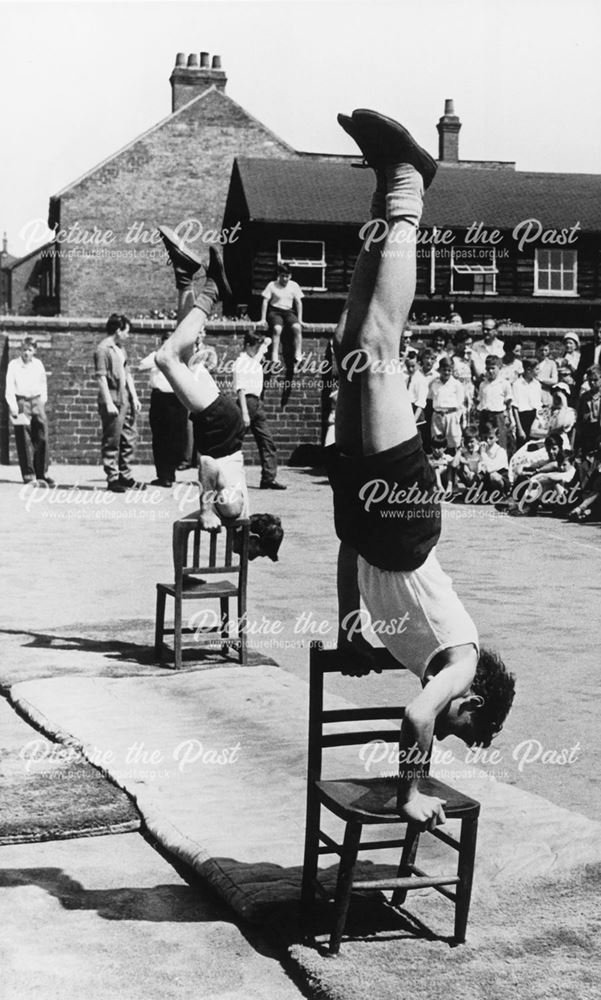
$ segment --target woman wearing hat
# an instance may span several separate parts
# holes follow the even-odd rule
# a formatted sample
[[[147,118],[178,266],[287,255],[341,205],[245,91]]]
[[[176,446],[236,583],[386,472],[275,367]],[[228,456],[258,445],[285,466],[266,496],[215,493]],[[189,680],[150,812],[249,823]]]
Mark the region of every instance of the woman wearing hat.
[[[569,332],[564,335],[563,341],[564,343],[564,351],[562,359],[570,368],[574,376],[578,368],[580,360],[580,341],[578,335],[573,332]]]
[[[576,420],[576,413],[574,409],[569,406],[570,390],[566,383],[562,382],[558,382],[552,389],[552,402],[547,430],[547,434],[558,432],[567,435],[571,432],[574,427]]]

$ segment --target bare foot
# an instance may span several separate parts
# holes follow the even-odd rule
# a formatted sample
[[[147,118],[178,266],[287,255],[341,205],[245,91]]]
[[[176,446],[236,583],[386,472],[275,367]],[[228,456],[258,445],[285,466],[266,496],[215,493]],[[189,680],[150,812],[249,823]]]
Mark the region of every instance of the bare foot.
[[[222,522],[214,511],[210,510],[210,511],[201,512],[200,517],[200,523],[202,530],[210,532],[219,532],[222,526]]]

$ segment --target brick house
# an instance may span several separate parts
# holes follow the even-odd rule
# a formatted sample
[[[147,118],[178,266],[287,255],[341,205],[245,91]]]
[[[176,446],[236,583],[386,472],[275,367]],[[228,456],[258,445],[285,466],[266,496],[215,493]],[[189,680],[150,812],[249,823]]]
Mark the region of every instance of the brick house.
[[[458,310],[466,322],[488,315],[532,327],[559,326],[588,327],[601,310],[601,175],[518,172],[513,162],[460,160],[458,142],[460,123],[449,100],[439,123],[439,170],[426,199],[419,239],[417,289],[413,312],[424,321]],[[360,231],[368,213],[373,184],[372,171],[350,170],[347,163],[299,159],[283,162],[245,156],[236,158],[227,199],[224,226],[236,219],[242,223],[240,241],[224,250],[237,299],[249,304],[251,317],[259,314],[260,293],[280,262],[287,262],[305,291],[304,314],[309,321],[334,321],[340,313],[361,241]],[[381,226],[371,230],[375,247],[384,234]]]
[[[175,308],[172,272],[165,265],[166,257],[155,227],[160,221],[175,227],[192,219],[188,232],[191,245],[202,250],[203,238],[221,230],[225,201],[234,157],[242,152],[263,158],[295,158],[298,154],[226,94],[227,79],[219,56],[178,54],[171,76],[172,111],[165,119],[50,198],[48,225],[56,231],[53,255],[45,248],[12,266],[12,311],[24,314],[52,313],[73,316],[105,316],[115,310],[134,316],[149,316],[153,310],[165,312]],[[18,274],[30,259],[45,272],[46,278],[32,283],[31,273],[22,281]],[[29,297],[20,290],[28,285],[36,292]]]

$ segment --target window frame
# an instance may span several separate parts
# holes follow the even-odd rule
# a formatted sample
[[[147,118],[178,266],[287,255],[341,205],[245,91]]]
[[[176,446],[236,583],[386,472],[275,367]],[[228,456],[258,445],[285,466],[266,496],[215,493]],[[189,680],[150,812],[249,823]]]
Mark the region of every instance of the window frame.
[[[456,295],[492,297],[498,295],[496,284],[497,277],[499,270],[497,266],[496,251],[495,247],[486,248],[490,250],[492,263],[490,265],[472,264],[455,262],[455,247],[451,247],[450,274],[450,294]],[[477,290],[455,289],[454,284],[454,274],[468,274],[474,277],[481,275],[491,275],[493,280],[493,288],[490,290]],[[462,250],[474,249],[467,246],[456,248]]]
[[[308,291],[323,292],[327,291],[326,280],[326,268],[325,241],[321,240],[289,239],[278,239],[277,252],[277,265],[287,265],[291,269],[300,267],[321,272],[320,273],[321,284],[317,285],[313,284],[309,285],[298,283],[303,291]],[[285,255],[282,251],[283,244],[310,245],[321,247],[321,258],[319,259],[293,257]]]
[[[579,297],[578,286],[578,258],[576,250],[572,250],[544,247],[537,247],[534,252],[534,278],[533,295],[541,297],[557,297],[572,298]],[[562,255],[569,254],[573,257],[573,268],[565,269],[562,261],[560,269],[561,279],[563,284],[564,271],[569,270],[569,273],[573,273],[574,285],[573,290],[557,289],[542,289],[538,288],[541,271],[548,274],[550,284],[550,276],[552,271],[557,271],[558,269],[552,267],[550,262],[548,268],[541,268],[539,262],[539,253],[558,253]]]

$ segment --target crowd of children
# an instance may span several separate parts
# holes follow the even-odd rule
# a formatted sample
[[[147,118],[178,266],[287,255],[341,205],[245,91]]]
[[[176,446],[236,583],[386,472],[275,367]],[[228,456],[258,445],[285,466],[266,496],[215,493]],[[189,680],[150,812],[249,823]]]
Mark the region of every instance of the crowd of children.
[[[454,501],[494,503],[513,515],[532,514],[544,507],[579,521],[591,517],[601,505],[601,322],[595,326],[593,342],[582,351],[576,333],[565,334],[563,356],[554,359],[548,342],[537,345],[536,359],[523,357],[520,340],[502,341],[494,320],[484,320],[481,337],[474,339],[470,328],[435,330],[429,343],[415,342],[409,329],[402,338],[401,355],[414,412],[439,489]]]

